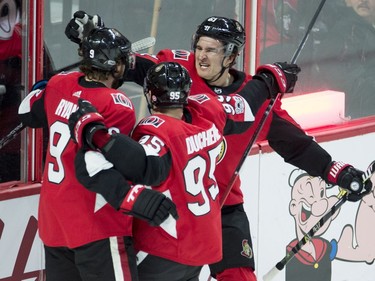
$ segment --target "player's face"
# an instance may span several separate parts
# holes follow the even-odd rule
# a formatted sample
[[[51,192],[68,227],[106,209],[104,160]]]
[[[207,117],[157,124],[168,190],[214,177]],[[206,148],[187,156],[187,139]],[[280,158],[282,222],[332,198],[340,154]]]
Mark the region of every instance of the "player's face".
[[[224,56],[224,47],[221,42],[215,39],[208,37],[203,36],[198,39],[195,51],[195,65],[198,75],[202,78],[208,81],[215,80],[219,76],[223,66],[229,65],[229,58]],[[225,80],[227,79],[227,75],[222,75],[213,85],[221,86],[225,84]]]

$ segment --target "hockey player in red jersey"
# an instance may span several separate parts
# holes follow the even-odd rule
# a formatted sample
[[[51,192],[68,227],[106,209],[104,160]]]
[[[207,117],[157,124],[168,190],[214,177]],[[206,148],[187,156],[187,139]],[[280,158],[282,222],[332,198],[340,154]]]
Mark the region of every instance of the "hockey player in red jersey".
[[[299,69],[295,64],[279,63],[259,66],[254,76],[245,73],[233,68],[240,53],[245,43],[245,33],[241,24],[236,20],[214,16],[206,19],[198,27],[193,38],[193,51],[163,49],[154,57],[146,54],[137,57],[137,65],[134,71],[129,72],[126,78],[139,84],[143,83],[144,74],[150,66],[161,61],[173,61],[178,62],[187,68],[193,82],[190,94],[205,93],[224,102],[232,100],[240,100],[233,109],[236,112],[244,112],[248,107],[247,117],[255,122],[244,134],[226,136],[224,157],[218,164],[215,174],[221,194],[227,189],[230,180],[240,159],[243,155],[247,145],[246,140],[250,139],[271,97],[275,97],[279,93],[288,93],[293,91]],[[260,135],[258,140],[267,140],[272,148],[287,162],[304,170],[313,176],[320,176],[329,183],[337,184],[350,191],[350,200],[357,200],[362,192],[367,192],[368,187],[361,184],[357,190],[352,190],[351,183],[359,181],[363,171],[356,170],[350,165],[333,161],[329,153],[316,143],[313,138],[307,135],[281,107],[281,101],[277,100],[269,117]],[[252,247],[249,222],[243,207],[243,195],[241,191],[241,181],[237,180],[225,201],[222,210],[223,257],[221,262],[210,264],[211,274],[219,281],[239,280],[252,281],[256,280],[254,258]],[[74,28],[70,22],[67,29]]]
[[[52,77],[46,85],[40,83],[22,102],[19,108],[19,117],[26,126],[37,128],[49,126],[49,138],[39,204],[39,233],[45,247],[45,268],[47,281],[93,281],[137,280],[135,255],[132,242],[132,217],[117,211],[99,196],[83,187],[76,178],[74,159],[80,147],[71,140],[68,122],[68,118],[78,107],[77,103],[80,98],[89,100],[106,120],[106,126],[114,131],[129,134],[135,125],[135,114],[132,102],[125,94],[117,89],[120,85],[125,71],[131,68],[134,60],[130,41],[115,29],[110,28],[94,29],[82,42],[82,52],[83,60],[79,72],[61,73]],[[153,198],[142,203],[152,205],[152,200],[167,203],[171,201],[163,195],[153,194]],[[91,114],[91,121],[97,118]],[[158,205],[153,211],[157,213]],[[130,207],[129,212],[134,211]]]
[[[138,271],[140,280],[197,280],[202,266],[206,264],[219,261],[222,257],[220,206],[218,195],[219,190],[214,175],[215,166],[220,154],[223,137],[222,136],[225,126],[232,127],[231,122],[227,122],[227,116],[220,102],[204,94],[188,97],[191,83],[187,70],[177,63],[166,63],[152,66],[147,73],[144,86],[144,92],[152,115],[140,121],[132,133],[132,137],[145,147],[145,150],[152,151],[161,157],[171,157],[167,180],[151,188],[161,192],[173,200],[176,205],[179,216],[178,221],[171,216],[158,227],[153,227],[138,218],[134,220],[134,235],[135,247],[138,252]],[[131,170],[134,163],[127,160],[132,153],[125,136],[117,135],[97,136],[104,133],[97,130],[104,128],[96,122],[86,129],[84,136],[78,136],[78,141],[88,142],[90,147],[98,147],[105,157],[112,160],[115,168],[121,171]],[[94,175],[88,173],[87,155],[95,152],[89,151],[78,154],[76,161],[77,165],[77,176],[87,188],[103,195],[108,202],[116,202],[124,184],[121,179],[126,172],[115,174],[115,169],[103,169]],[[82,104],[81,108],[71,116],[71,130],[74,132],[86,115],[89,105]],[[134,186],[134,194],[146,188],[143,186]],[[120,180],[113,180],[118,176]]]

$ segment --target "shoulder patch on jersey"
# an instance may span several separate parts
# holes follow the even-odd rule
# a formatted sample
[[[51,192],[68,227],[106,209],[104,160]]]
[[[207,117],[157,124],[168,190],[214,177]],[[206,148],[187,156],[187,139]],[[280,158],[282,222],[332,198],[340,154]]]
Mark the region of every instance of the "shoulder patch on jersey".
[[[165,121],[164,120],[157,116],[150,116],[140,121],[138,125],[150,125],[155,127],[156,128],[160,127]]]
[[[124,94],[117,92],[119,93],[112,93],[111,95],[113,99],[115,104],[119,104],[129,108],[132,109],[133,109],[133,107],[132,103],[128,97],[127,98]]]
[[[81,98],[80,97],[82,93],[82,90],[81,92],[80,90],[75,92],[71,95],[77,97],[77,98]]]
[[[206,101],[210,100],[211,99],[207,96],[209,95],[203,94],[198,94],[196,95],[192,95],[188,97],[188,99],[193,100],[201,104],[205,102]]]
[[[174,54],[174,59],[178,59],[185,60],[187,61],[191,53],[192,52],[190,52],[186,50],[172,50],[173,56]]]

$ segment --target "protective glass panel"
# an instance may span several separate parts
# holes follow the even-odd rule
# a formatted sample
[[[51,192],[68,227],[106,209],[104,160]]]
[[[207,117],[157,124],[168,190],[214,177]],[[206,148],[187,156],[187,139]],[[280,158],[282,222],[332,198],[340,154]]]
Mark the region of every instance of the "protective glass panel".
[[[53,74],[63,69],[74,69],[77,65],[79,58],[77,51],[78,46],[68,40],[64,33],[65,28],[75,11],[83,10],[92,15],[99,14],[107,27],[115,27],[132,42],[151,36],[156,37],[156,43],[152,48],[141,51],[155,54],[160,50],[165,48],[190,50],[192,36],[199,24],[208,17],[213,15],[231,17],[243,22],[243,12],[244,0],[207,0],[203,1],[187,0],[157,0],[153,1],[147,0],[117,0],[103,1],[91,0],[77,1],[56,0],[52,1],[45,1],[45,46],[48,62],[46,76],[49,77]],[[126,83],[122,87],[130,98],[131,97],[141,116],[144,112],[142,108],[143,93],[141,87],[132,83]],[[237,67],[242,68],[242,60],[238,59]]]
[[[375,81],[374,77],[375,67],[375,1],[345,0],[331,0],[325,2],[297,58],[297,63],[302,69],[295,90],[295,94],[312,93],[328,90],[341,92],[345,93],[345,120],[358,118],[375,114]],[[291,61],[294,53],[302,42],[310,23],[322,0],[289,0],[285,1],[273,0],[262,0],[261,4],[260,19],[261,27],[258,31],[260,40],[259,44],[260,64],[278,61]]]
[[[3,146],[3,140],[18,124],[17,112],[21,97],[22,86],[21,83],[22,50],[21,13],[21,1],[9,0],[11,1],[0,1],[0,137],[1,141],[0,152],[0,182],[19,180],[20,176],[20,135]]]

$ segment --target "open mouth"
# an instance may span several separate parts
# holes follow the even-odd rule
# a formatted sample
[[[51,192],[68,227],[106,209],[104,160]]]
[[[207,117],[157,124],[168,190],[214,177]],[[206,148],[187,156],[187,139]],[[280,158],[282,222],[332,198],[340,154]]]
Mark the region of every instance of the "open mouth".
[[[205,69],[209,68],[209,64],[205,63],[199,63],[199,67],[203,69]]]
[[[306,222],[310,217],[312,213],[311,210],[311,206],[309,206],[305,203],[302,203],[301,216],[300,215],[301,219],[302,222]]]

